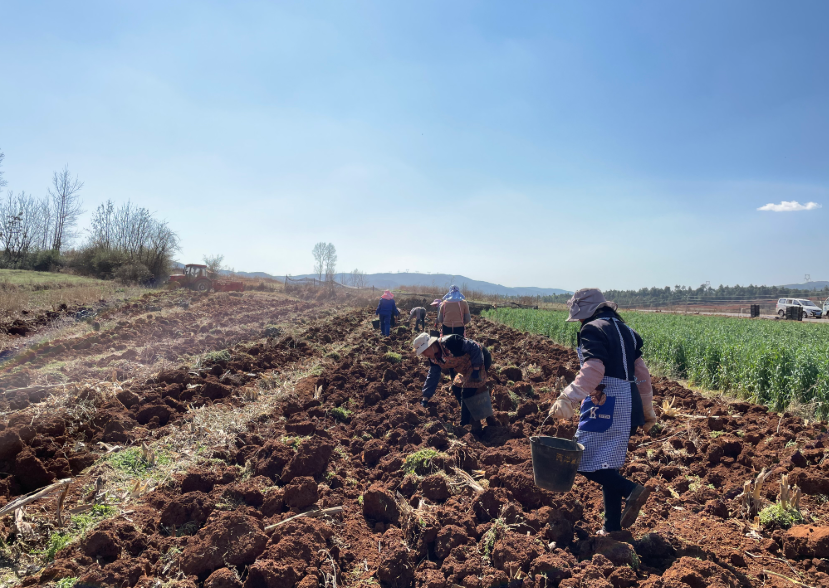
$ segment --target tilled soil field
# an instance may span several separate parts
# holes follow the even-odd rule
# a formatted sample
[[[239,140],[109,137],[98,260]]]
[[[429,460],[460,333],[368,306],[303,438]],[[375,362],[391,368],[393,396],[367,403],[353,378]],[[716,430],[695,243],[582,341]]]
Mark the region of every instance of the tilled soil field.
[[[9,565],[27,586],[79,580],[76,585],[280,588],[361,585],[487,588],[494,586],[578,587],[829,586],[828,467],[825,427],[748,404],[703,397],[670,380],[655,380],[656,402],[674,398],[680,415],[663,419],[659,432],[632,437],[626,475],[655,490],[634,528],[601,538],[601,488],[578,477],[572,492],[557,495],[534,486],[528,437],[538,434],[572,437],[576,424],[545,421],[546,411],[562,385],[573,378],[579,364],[574,352],[477,317],[468,335],[493,350],[493,402],[499,424],[476,434],[455,425],[460,411],[445,381],[428,410],[418,404],[427,366],[410,352],[412,332],[399,326],[387,340],[371,329],[368,312],[247,297],[207,297],[171,318],[129,318],[104,341],[97,333],[52,352],[17,357],[16,369],[34,379],[43,356],[88,352],[115,375],[109,382],[73,387],[58,395],[52,386],[41,397],[28,392],[17,409],[10,398],[0,437],[0,503],[72,475],[64,509],[93,509],[100,516],[73,536],[56,522],[54,497],[32,503],[18,522],[9,514],[2,529]],[[742,486],[765,468],[771,470],[759,498],[774,503],[784,473],[805,492],[800,504],[803,523],[786,530],[776,522],[757,527],[743,516]],[[209,341],[186,313],[201,313],[211,317],[249,315],[245,323],[285,324],[268,336],[260,330]],[[150,377],[122,381],[130,372],[123,354],[142,345],[138,359],[170,361]],[[204,356],[196,365],[182,365],[182,357],[226,348],[226,354]]]

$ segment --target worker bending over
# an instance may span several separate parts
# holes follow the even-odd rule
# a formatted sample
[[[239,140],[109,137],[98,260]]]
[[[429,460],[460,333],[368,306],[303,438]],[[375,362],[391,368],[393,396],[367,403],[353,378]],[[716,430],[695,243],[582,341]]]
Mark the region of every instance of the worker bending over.
[[[451,335],[440,337],[431,337],[426,333],[422,333],[414,339],[413,345],[416,355],[426,357],[429,362],[429,371],[422,389],[421,405],[427,408],[430,399],[434,394],[440,381],[442,373],[449,373],[453,379],[452,390],[461,408],[460,427],[471,425],[471,431],[476,432],[482,429],[481,420],[473,420],[472,416],[463,400],[479,394],[489,394],[486,371],[492,360],[488,351],[476,342],[457,335]],[[491,416],[486,419],[488,425],[494,425],[498,422]]]
[[[415,307],[410,311],[409,316],[409,326],[411,327],[412,320],[414,319],[416,328],[420,325],[420,330],[425,330],[426,313],[426,309],[422,307]]]

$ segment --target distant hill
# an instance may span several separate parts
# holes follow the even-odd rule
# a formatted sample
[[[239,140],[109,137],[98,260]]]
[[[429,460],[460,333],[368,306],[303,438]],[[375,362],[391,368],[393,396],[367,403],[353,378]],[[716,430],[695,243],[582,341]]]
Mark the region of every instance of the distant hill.
[[[786,288],[804,290],[821,290],[825,288],[829,287],[829,281],[810,281],[812,282],[797,284],[788,284],[782,287]]]
[[[541,296],[557,294],[569,294],[571,291],[555,288],[523,287],[509,287],[484,281],[475,280],[461,275],[409,273],[379,273],[365,275],[366,284],[381,289],[394,289],[403,286],[434,286],[447,289],[452,284],[458,285],[462,290],[472,290],[488,294],[494,294],[510,296]],[[284,276],[276,276],[261,272],[234,272],[239,275],[254,278],[266,278],[284,280]],[[311,274],[290,276],[294,278],[315,277]],[[348,280],[348,274],[343,274],[344,278]],[[337,273],[338,282],[341,276]]]

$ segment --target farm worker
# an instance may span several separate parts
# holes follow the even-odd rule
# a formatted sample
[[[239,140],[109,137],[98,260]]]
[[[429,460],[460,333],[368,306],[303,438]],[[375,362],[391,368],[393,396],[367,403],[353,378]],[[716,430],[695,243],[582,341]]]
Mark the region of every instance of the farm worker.
[[[421,330],[425,328],[426,313],[426,309],[422,307],[415,307],[410,311],[409,318],[409,323],[410,327],[413,319],[415,320],[415,327],[420,326]]]
[[[441,330],[442,335],[447,335],[456,334],[462,337],[465,335],[465,326],[471,321],[471,317],[468,304],[456,285],[452,285],[440,304],[438,314],[437,323],[442,325]]]
[[[473,420],[468,408],[462,400],[480,394],[489,394],[486,373],[487,367],[492,364],[489,352],[476,342],[457,335],[451,335],[440,337],[432,337],[426,333],[421,333],[414,339],[413,346],[416,355],[426,357],[429,362],[429,372],[422,389],[421,405],[426,408],[440,381],[442,372],[448,372],[453,379],[452,390],[461,408],[460,426],[471,424],[471,431],[480,431],[482,427],[480,420]],[[494,425],[498,422],[491,416],[486,419],[488,425]]]
[[[392,316],[397,316],[400,314],[395,302],[393,293],[389,290],[385,290],[381,297],[375,314],[379,316],[381,329],[381,333],[385,336],[389,336]]]
[[[437,298],[429,305],[439,307],[440,303],[441,303],[443,299]],[[437,315],[436,313],[434,328],[438,330],[439,326],[437,319]],[[438,311],[439,309],[438,307],[434,310]]]
[[[588,479],[601,485],[603,489],[605,520],[601,535],[633,525],[651,490],[624,478],[618,471],[625,462],[629,438],[640,425],[648,432],[656,421],[650,373],[642,358],[643,339],[633,329],[626,325],[616,311],[617,303],[607,301],[598,288],[578,290],[568,302],[569,313],[568,322],[581,321],[577,348],[581,369],[573,382],[564,389],[550,410],[550,415],[562,419],[569,419],[579,410],[579,422],[575,440],[585,447],[578,471]],[[626,499],[624,513],[621,508],[622,498]]]

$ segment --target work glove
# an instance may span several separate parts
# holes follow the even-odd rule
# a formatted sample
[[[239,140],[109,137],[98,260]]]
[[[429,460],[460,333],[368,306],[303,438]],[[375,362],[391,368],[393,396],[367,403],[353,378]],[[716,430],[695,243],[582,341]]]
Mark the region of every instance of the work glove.
[[[481,380],[480,375],[480,370],[476,369],[472,371],[470,381],[473,382],[478,382]]]
[[[429,399],[425,397],[423,397],[420,403],[423,408],[428,408]]]
[[[561,395],[554,403],[550,409],[549,415],[555,418],[567,420],[571,419],[575,413],[576,406],[573,403],[568,397]]]

